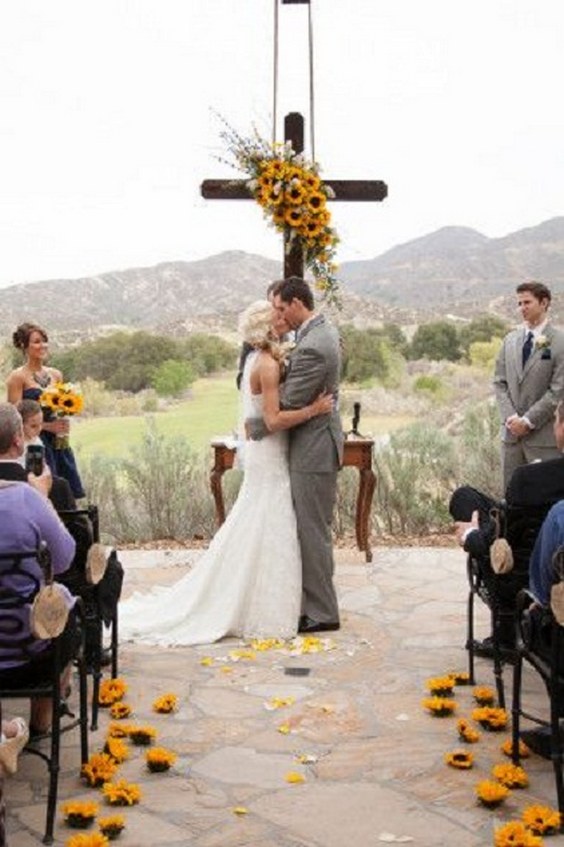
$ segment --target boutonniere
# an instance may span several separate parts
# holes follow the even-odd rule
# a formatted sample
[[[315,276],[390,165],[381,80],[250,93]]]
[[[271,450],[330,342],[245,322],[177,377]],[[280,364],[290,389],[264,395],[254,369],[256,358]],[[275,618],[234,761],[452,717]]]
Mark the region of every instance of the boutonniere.
[[[290,355],[296,346],[296,341],[286,341],[279,344],[279,351],[280,378],[282,382],[288,373],[290,365]]]
[[[550,360],[551,358],[550,340],[547,336],[543,335],[539,335],[535,340],[535,348],[542,351],[541,359],[546,360]]]

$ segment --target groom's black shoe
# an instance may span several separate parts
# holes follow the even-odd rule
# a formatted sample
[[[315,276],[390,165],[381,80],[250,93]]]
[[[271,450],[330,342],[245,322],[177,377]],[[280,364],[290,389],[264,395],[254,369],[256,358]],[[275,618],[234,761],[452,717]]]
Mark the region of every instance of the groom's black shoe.
[[[310,633],[320,631],[332,631],[340,629],[340,622],[318,622],[306,615],[300,616],[298,627],[298,633]]]

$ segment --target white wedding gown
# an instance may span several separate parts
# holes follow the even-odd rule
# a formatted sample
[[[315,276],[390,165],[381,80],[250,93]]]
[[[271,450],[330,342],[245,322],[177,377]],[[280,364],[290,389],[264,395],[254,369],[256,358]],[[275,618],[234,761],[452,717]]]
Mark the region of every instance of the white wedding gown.
[[[295,518],[291,497],[288,464],[288,439],[286,431],[268,435],[259,441],[246,441],[244,449],[244,476],[238,497],[229,515],[192,571],[172,586],[154,588],[147,594],[137,593],[120,605],[119,618],[120,637],[128,640],[164,646],[208,644],[230,635],[247,639],[273,637],[286,639],[295,636],[301,604],[301,563]],[[257,355],[252,353],[247,359],[241,387],[244,417],[262,416],[262,397],[250,393],[250,373]]]

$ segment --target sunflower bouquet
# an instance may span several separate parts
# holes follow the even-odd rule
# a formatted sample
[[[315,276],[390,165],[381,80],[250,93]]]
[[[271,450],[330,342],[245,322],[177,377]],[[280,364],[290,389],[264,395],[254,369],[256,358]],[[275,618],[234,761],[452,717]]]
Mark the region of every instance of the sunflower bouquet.
[[[80,414],[84,406],[84,401],[82,393],[79,387],[72,383],[57,382],[46,387],[42,392],[39,398],[39,402],[49,418],[63,418]],[[55,440],[55,445],[57,449],[66,449],[69,445],[68,434],[58,435]]]
[[[247,174],[249,191],[261,207],[266,218],[273,227],[283,234],[286,253],[298,248],[302,255],[306,267],[310,270],[315,280],[315,284],[328,302],[338,303],[338,282],[336,276],[337,266],[335,261],[338,236],[331,224],[331,215],[327,208],[327,200],[334,197],[334,191],[320,179],[318,165],[293,149],[290,143],[270,143],[260,137],[256,131],[251,137],[244,138],[223,120],[224,128],[220,135],[233,159],[224,161]]]

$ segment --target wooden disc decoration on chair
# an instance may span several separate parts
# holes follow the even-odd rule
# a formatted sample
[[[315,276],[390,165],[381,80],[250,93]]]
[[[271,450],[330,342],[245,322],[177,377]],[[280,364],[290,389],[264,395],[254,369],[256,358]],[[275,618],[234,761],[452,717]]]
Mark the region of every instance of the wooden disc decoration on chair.
[[[105,574],[111,549],[97,542],[91,545],[88,551],[86,563],[86,577],[88,582],[93,585],[97,585],[101,580]]]
[[[67,623],[69,612],[65,594],[63,588],[54,582],[41,588],[34,599],[30,614],[30,627],[34,636],[39,639],[50,639],[59,636],[63,631]]]
[[[559,625],[564,626],[564,582],[561,581],[552,586],[551,589],[550,601],[551,609],[555,618]]]
[[[493,571],[497,574],[505,574],[510,572],[513,568],[514,563],[512,550],[509,544],[505,538],[496,538],[493,542],[490,549],[490,560]]]

